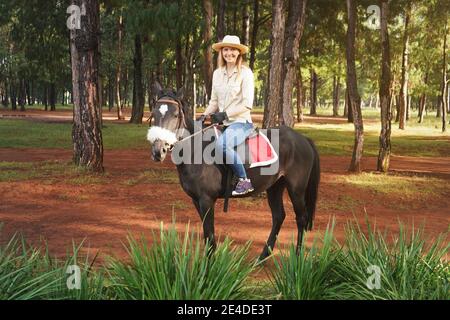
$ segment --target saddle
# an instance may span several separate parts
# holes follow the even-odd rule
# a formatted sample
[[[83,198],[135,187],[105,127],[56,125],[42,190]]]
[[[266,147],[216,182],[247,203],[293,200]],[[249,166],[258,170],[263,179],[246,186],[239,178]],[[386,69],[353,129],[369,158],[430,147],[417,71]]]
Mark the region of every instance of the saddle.
[[[270,165],[278,160],[278,156],[273,146],[267,137],[259,128],[255,128],[252,133],[248,136],[242,144],[235,147],[235,151],[243,147],[245,151],[245,157],[241,157],[244,164],[245,169]],[[228,212],[228,201],[231,196],[232,192],[238,181],[238,177],[235,176],[233,171],[229,165],[224,165],[226,181],[226,188],[224,196],[224,212]],[[214,126],[216,138],[220,135],[223,130],[220,130]]]

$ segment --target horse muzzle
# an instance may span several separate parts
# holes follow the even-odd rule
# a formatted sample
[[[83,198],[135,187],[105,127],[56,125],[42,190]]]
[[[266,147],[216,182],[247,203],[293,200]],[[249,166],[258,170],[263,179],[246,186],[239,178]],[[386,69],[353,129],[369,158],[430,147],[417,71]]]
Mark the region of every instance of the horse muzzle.
[[[159,162],[163,162],[164,161],[167,154],[171,149],[170,145],[164,141],[158,140],[156,140],[152,145],[151,157],[153,161]]]

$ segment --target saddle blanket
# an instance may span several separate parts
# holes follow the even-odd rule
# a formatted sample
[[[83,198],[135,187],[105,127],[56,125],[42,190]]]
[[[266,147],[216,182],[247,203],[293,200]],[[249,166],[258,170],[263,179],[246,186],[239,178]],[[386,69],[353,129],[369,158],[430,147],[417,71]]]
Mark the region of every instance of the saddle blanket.
[[[264,133],[259,130],[255,130],[244,142],[246,144],[245,148],[248,153],[245,159],[247,164],[248,163],[250,168],[265,166],[270,165],[278,160],[278,155],[270,141]],[[216,136],[217,137],[222,133],[214,127]]]

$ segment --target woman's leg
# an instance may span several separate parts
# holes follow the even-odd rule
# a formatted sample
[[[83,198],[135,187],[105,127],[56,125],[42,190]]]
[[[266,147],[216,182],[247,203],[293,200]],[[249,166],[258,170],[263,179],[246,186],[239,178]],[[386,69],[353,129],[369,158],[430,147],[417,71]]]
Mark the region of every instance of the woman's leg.
[[[242,161],[238,153],[233,149],[238,145],[244,142],[246,138],[250,135],[253,129],[252,123],[234,123],[227,127],[219,138],[217,144],[219,151],[225,154],[225,159],[226,163],[231,165],[236,176],[240,178],[246,179],[247,178],[244,166]]]

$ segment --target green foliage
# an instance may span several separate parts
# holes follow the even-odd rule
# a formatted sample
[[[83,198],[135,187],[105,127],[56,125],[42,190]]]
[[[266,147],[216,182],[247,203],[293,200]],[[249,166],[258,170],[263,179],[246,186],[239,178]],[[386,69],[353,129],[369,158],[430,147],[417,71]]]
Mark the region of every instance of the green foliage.
[[[283,251],[280,256],[274,259],[275,267],[271,273],[272,283],[274,290],[279,296],[280,299],[293,300],[307,300],[332,299],[338,296],[341,285],[334,272],[340,253],[340,249],[334,244],[333,232],[335,223],[334,220],[327,228],[323,236],[321,244],[316,237],[310,249],[307,249],[303,241],[302,245],[297,254],[297,247],[291,243],[287,252]]]
[[[21,236],[15,235],[6,244],[0,247],[0,300],[71,299],[69,300],[100,299],[105,298],[106,287],[104,285],[102,272],[94,272],[91,268],[95,259],[91,262],[88,254],[82,262],[78,257],[82,244],[78,246],[73,245],[73,252],[62,261],[50,257],[47,251],[43,251],[38,248],[29,246]],[[81,285],[80,289],[69,289],[67,285],[68,274],[65,273],[70,265],[77,265],[80,269],[80,273]]]
[[[131,264],[127,264],[119,260],[112,259],[108,267],[114,298],[121,299],[154,299],[161,300],[165,299],[178,300],[214,300],[243,299],[248,297],[245,283],[254,266],[246,261],[249,247],[249,243],[242,248],[232,247],[231,241],[227,239],[219,245],[215,252],[208,257],[208,247],[201,245],[203,241],[186,227],[184,237],[180,237],[174,226],[165,231],[161,225],[158,243],[150,247],[144,237],[137,240],[129,236],[129,244],[127,249]]]
[[[422,229],[412,229],[407,231],[403,224],[399,224],[400,230],[398,236],[387,231],[383,233],[373,228],[367,220],[366,225],[367,231],[363,231],[359,224],[350,222],[347,224],[344,244],[342,246],[333,239],[333,225],[325,231],[321,247],[315,241],[309,251],[303,245],[298,256],[292,244],[287,254],[281,254],[279,258],[275,258],[275,268],[272,274],[273,291],[282,299],[324,299],[403,300],[407,299],[446,300],[450,298],[450,267],[445,258],[450,245],[445,240],[448,235],[443,234],[434,239],[431,245],[426,245]],[[379,271],[379,284],[372,276]]]
[[[450,270],[449,265],[445,258],[450,245],[445,240],[447,235],[441,235],[434,240],[432,246],[426,246],[422,229],[415,230],[414,227],[408,232],[401,223],[399,234],[388,238],[388,231],[383,233],[374,229],[367,223],[367,233],[362,232],[360,225],[348,224],[346,233],[345,250],[336,266],[336,271],[340,278],[345,280],[342,285],[340,297],[346,299],[375,299],[404,300],[434,299],[445,300],[450,299]],[[381,271],[379,288],[368,286],[368,274],[367,267],[376,266]]]

